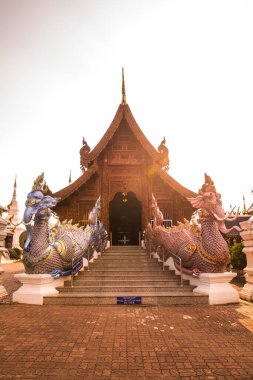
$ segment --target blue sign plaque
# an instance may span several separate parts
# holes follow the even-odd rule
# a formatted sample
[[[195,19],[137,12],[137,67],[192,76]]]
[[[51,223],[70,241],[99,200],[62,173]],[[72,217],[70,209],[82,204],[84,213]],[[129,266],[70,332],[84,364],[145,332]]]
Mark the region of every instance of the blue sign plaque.
[[[142,297],[140,296],[124,296],[120,297],[117,297],[117,304],[120,305],[138,305],[142,304]]]

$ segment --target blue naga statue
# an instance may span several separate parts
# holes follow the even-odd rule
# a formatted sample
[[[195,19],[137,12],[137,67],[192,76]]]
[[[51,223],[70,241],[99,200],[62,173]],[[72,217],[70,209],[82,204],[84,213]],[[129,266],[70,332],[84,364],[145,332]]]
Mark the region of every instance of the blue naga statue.
[[[83,257],[91,259],[95,248],[98,252],[105,247],[107,240],[107,234],[103,227],[99,222],[98,217],[100,210],[100,198],[90,214],[90,220],[95,222],[94,226],[92,223],[84,229],[72,224],[69,222],[57,223],[50,231],[49,224],[49,219],[51,215],[57,215],[50,209],[56,205],[60,198],[55,198],[45,194],[49,191],[44,178],[44,172],[35,180],[31,193],[28,194],[23,219],[27,232],[27,237],[24,245],[23,258],[26,273],[33,274],[40,274],[47,273],[57,277],[70,274],[71,273],[75,274],[82,267]]]

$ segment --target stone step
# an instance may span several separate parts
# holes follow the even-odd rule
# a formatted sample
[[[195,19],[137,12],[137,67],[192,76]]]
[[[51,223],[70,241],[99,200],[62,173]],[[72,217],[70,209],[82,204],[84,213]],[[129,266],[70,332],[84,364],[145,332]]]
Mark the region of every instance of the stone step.
[[[65,286],[56,288],[60,293],[71,292],[80,292],[84,293],[88,292],[103,293],[109,292],[120,293],[124,294],[130,292],[140,292],[144,293],[155,292],[166,292],[171,291],[176,293],[184,291],[185,292],[192,292],[195,287],[189,285],[184,287],[180,287],[180,285],[172,284],[166,284],[168,285],[152,286],[141,285],[133,286],[129,285],[125,286],[116,285],[110,286],[78,286],[74,285],[73,287],[69,287]]]
[[[104,258],[100,258],[93,261],[92,264],[100,265],[104,264],[106,265],[110,264],[125,265],[129,264],[133,265],[152,264],[160,264],[163,262],[158,262],[158,260],[157,259],[141,258],[130,258],[122,259]]]
[[[82,279],[75,277],[73,283],[74,286],[126,286],[130,285],[139,286],[169,286],[174,285],[180,286],[180,279],[175,278],[171,279],[163,278],[165,279],[155,279],[157,280],[149,279],[145,279],[137,280],[136,278],[132,279],[128,279],[122,280],[122,278],[110,280],[103,278],[104,279],[91,280],[86,278]],[[71,285],[71,281],[65,281],[63,286],[67,286],[67,287]],[[188,285],[190,281],[184,280],[183,283],[184,285]]]
[[[208,296],[199,295],[195,295],[190,292],[186,292],[182,290],[181,292],[156,292],[144,293],[140,291],[138,292],[132,292],[124,293],[123,297],[126,299],[126,297],[131,297],[129,302],[135,303],[132,297],[141,297],[141,305],[145,306],[158,305],[168,306],[175,305],[187,305],[208,304]],[[91,293],[73,292],[71,293],[61,293],[56,296],[45,296],[43,302],[44,304],[49,305],[109,305],[117,305],[118,297],[123,296],[113,293]]]
[[[113,248],[110,248],[104,251],[104,253],[111,252],[123,252],[121,253],[130,252],[144,252],[146,253],[147,251],[145,249],[137,247],[136,249],[136,247],[132,248],[125,248],[121,249],[117,247]]]
[[[129,250],[139,250],[143,249],[138,246],[140,245],[115,245],[111,246],[108,250],[108,251],[115,250],[122,250],[120,251]]]
[[[108,259],[117,260],[124,260],[135,259],[133,260],[140,259],[147,259],[152,261],[155,260],[157,261],[157,259],[150,258],[147,254],[127,254],[109,253],[106,253],[99,256],[98,260],[110,260]]]
[[[159,261],[157,260],[159,259],[150,258],[146,255],[121,255],[121,256],[117,254],[114,255],[108,254],[108,256],[104,255],[105,256],[99,256],[97,260],[97,261],[101,261],[101,260],[105,261],[112,260],[116,261],[121,260],[125,261],[130,260],[134,261],[135,260],[147,260],[151,262]]]
[[[74,279],[80,279],[99,281],[103,280],[114,281],[120,280],[121,281],[127,281],[136,280],[136,279],[141,281],[150,280],[173,280],[174,278],[178,279],[181,277],[168,273],[170,272],[158,272],[147,274],[140,273],[137,277],[136,274],[131,275],[127,273],[127,274],[123,272],[121,274],[117,273],[113,273],[103,272],[97,275],[95,274],[94,276],[94,271],[89,271],[91,272],[79,272],[78,276],[75,276]]]
[[[86,272],[98,275],[102,275],[107,273],[110,274],[122,274],[137,275],[137,276],[142,274],[163,273],[170,273],[165,268],[164,272],[161,267],[157,267],[155,268],[153,267],[149,268],[151,267],[134,268],[129,269],[129,268],[116,267],[112,268],[101,268],[97,269],[96,267],[92,267],[90,266],[88,270],[87,266],[83,271],[79,272],[80,275],[85,275]]]
[[[116,262],[111,262],[107,263],[96,261],[97,262],[89,263],[89,268],[96,268],[98,271],[100,267],[101,268],[120,268],[125,268],[125,269],[129,268],[129,270],[137,268],[141,269],[144,268],[162,268],[162,263],[157,262],[155,263],[143,262],[139,263],[133,262],[120,262],[122,261]]]

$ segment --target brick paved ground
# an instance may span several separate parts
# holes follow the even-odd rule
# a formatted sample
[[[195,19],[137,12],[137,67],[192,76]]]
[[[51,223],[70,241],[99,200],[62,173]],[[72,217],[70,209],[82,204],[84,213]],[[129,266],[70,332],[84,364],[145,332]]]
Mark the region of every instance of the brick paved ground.
[[[103,307],[69,306],[33,306],[2,303],[0,307],[0,379],[186,379],[253,379],[253,305],[242,301],[239,305],[184,307],[131,307],[127,306]]]

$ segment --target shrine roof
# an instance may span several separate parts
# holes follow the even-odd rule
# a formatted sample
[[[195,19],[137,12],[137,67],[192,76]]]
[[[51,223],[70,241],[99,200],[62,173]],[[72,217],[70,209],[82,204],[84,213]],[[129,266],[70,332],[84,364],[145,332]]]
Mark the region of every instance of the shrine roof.
[[[185,198],[190,197],[196,197],[197,195],[196,193],[186,188],[179,183],[165,171],[161,169],[157,173],[160,178],[174,190],[178,193],[185,197]]]
[[[111,123],[111,124],[101,139],[91,152],[85,154],[87,161],[91,162],[95,160],[112,138],[115,133],[119,127],[122,120],[125,118],[130,128],[146,152],[152,157],[155,162],[160,162],[161,156],[159,152],[152,145],[144,134],[134,118],[129,106],[126,104],[120,104],[114,118]]]
[[[228,230],[234,226],[240,227],[240,224],[241,222],[249,220],[249,217],[250,219],[251,215],[246,214],[244,215],[238,215],[236,219],[237,220],[225,220],[225,225]],[[234,230],[233,230],[226,234],[225,233],[225,237],[239,237],[240,235],[240,231]]]
[[[82,174],[78,179],[69,185],[62,189],[58,191],[53,194],[54,197],[60,197],[61,199],[61,201],[60,202],[67,198],[76,191],[90,179],[92,175],[96,173],[98,168],[97,165],[92,165],[89,169]]]
[[[108,129],[95,147],[90,151],[86,143],[80,150],[81,160],[81,166],[84,162],[86,164],[82,166],[88,168],[75,182],[53,194],[54,196],[61,197],[61,202],[75,192],[91,178],[91,176],[97,172],[98,168],[96,161],[97,158],[110,141],[119,127],[123,119],[126,120],[129,127],[146,152],[152,159],[157,173],[163,181],[171,187],[171,188],[184,197],[191,197],[196,196],[196,193],[186,188],[180,184],[165,171],[163,170],[162,157],[161,153],[153,147],[138,125],[128,105],[124,103],[120,104],[114,117]]]
[[[7,211],[7,208],[4,206],[0,205],[0,211],[5,212]]]

